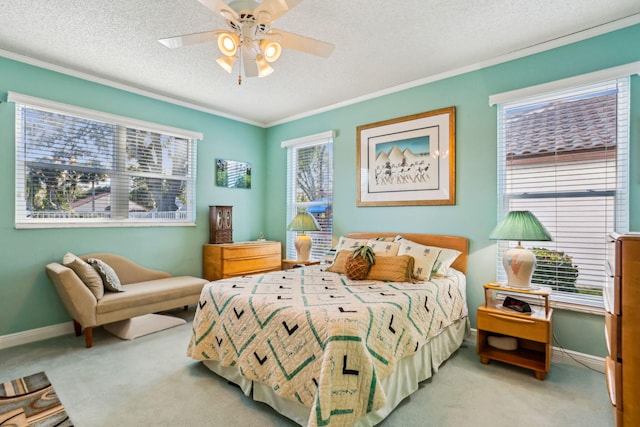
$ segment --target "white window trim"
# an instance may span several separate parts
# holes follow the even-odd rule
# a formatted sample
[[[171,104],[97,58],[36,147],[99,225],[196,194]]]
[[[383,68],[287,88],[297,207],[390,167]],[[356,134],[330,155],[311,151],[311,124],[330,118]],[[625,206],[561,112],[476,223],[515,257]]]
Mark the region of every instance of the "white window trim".
[[[27,105],[51,112],[58,113],[66,113],[70,115],[82,117],[88,119],[107,122],[135,128],[148,131],[166,133],[181,138],[203,140],[203,134],[201,133],[172,127],[103,112],[53,101],[9,91],[7,101]]]
[[[289,140],[285,140],[281,142],[281,148],[285,148],[297,146],[302,146],[308,144],[316,144],[321,141],[335,138],[335,131],[331,130],[315,134]]]
[[[555,81],[506,92],[492,95],[489,96],[489,105],[493,106],[497,104],[516,102],[526,98],[542,96],[556,92],[603,81],[627,77],[633,75],[640,75],[640,61],[635,62],[590,73],[580,75]]]
[[[333,144],[335,136],[335,131],[332,130],[318,133],[297,138],[281,141],[281,148],[287,149],[287,164],[289,163],[290,149],[293,148],[303,148],[306,146],[311,146],[325,143],[329,143]],[[294,201],[290,200],[289,187],[291,180],[291,171],[287,169],[286,207],[286,224],[289,224],[293,218],[294,213],[289,209],[292,204],[295,205]],[[285,254],[289,254],[289,249],[294,247],[294,240],[288,230],[285,231]],[[332,204],[333,202],[333,195],[332,197]]]
[[[32,107],[49,112],[66,114],[87,119],[107,122],[126,127],[130,127],[142,130],[162,133],[180,138],[193,140],[193,144],[204,137],[202,133],[173,127],[113,114],[44,99],[9,91],[7,101]],[[46,222],[34,220],[22,219],[18,223],[16,218],[15,229],[50,229],[73,228],[101,228],[124,227],[196,227],[196,222],[174,222],[139,219],[133,220],[120,220],[86,219],[79,221],[73,220],[53,222]],[[191,173],[196,177],[197,151],[194,148],[194,155]],[[197,209],[195,194],[191,194],[193,201],[193,210]],[[16,167],[16,175],[25,168]]]

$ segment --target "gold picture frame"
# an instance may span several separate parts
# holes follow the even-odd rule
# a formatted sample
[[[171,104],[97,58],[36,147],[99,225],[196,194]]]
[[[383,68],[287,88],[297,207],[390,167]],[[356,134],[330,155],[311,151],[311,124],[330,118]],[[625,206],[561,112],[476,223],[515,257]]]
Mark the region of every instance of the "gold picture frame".
[[[357,206],[455,205],[455,106],[436,110],[364,125],[357,127]]]

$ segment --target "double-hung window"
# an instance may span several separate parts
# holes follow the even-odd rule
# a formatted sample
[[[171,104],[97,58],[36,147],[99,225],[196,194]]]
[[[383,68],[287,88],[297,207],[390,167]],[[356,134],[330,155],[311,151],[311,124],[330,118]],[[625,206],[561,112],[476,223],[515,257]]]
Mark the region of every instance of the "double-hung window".
[[[332,230],[333,180],[333,131],[327,132],[282,142],[282,147],[287,149],[287,225],[291,222],[297,212],[305,210],[314,216],[320,227],[319,231],[305,232],[311,237],[313,242],[310,259],[318,260],[332,248]],[[287,230],[286,239],[286,256],[290,259],[297,259],[294,242],[297,236],[297,231]]]
[[[546,226],[554,240],[550,242],[522,242],[536,254],[537,266],[532,278],[532,283],[553,288],[554,301],[585,306],[601,307],[603,287],[606,281],[606,236],[609,231],[628,231],[629,75],[623,77],[597,81],[498,103],[498,215],[500,220],[511,210],[529,210]],[[503,252],[515,242],[499,242],[496,272],[499,280],[506,279],[501,263]]]
[[[15,103],[16,196],[15,201],[15,227],[68,227],[164,225],[195,225],[196,140],[202,138],[201,134],[18,94],[10,92],[8,100]]]

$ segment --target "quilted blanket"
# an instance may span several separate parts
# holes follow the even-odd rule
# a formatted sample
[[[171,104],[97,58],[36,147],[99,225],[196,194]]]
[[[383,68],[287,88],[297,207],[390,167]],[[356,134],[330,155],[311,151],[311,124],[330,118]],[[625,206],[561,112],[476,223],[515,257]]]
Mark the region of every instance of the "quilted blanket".
[[[198,360],[216,359],[224,366],[237,367],[245,378],[271,386],[276,394],[311,408],[308,426],[348,426],[384,405],[386,398],[379,381],[391,373],[400,359],[413,353],[456,320],[468,316],[464,293],[457,284],[465,277],[453,275],[427,282],[407,283],[372,281],[351,281],[341,274],[325,272],[320,265],[302,268],[210,282],[203,289],[193,324],[193,331],[187,351],[189,357]]]

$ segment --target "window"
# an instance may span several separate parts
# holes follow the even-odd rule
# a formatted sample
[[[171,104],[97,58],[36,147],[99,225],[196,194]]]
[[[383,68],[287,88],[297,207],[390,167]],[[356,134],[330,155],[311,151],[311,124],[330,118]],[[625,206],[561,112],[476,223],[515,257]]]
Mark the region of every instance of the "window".
[[[324,133],[282,142],[282,147],[287,148],[287,225],[291,222],[299,209],[305,209],[314,216],[320,226],[321,230],[307,233],[313,240],[311,255],[311,260],[318,260],[332,248],[332,209],[333,187],[333,131]],[[290,259],[297,259],[294,242],[298,232],[287,230],[286,239],[286,256]]]
[[[199,134],[53,102],[10,92],[8,100],[16,103],[16,188],[15,221],[18,228],[45,227],[160,225],[195,225],[195,140],[203,137]]]
[[[602,307],[602,293],[605,282],[606,236],[609,231],[628,231],[628,174],[629,78],[625,77],[597,82],[498,104],[498,213],[500,219],[512,210],[530,210],[547,227],[553,238],[553,242],[526,242],[536,255],[538,262],[532,278],[532,283],[553,288],[552,299],[566,303]],[[501,264],[503,252],[511,243],[501,241],[498,246],[498,265],[496,269],[499,280],[507,280]]]

